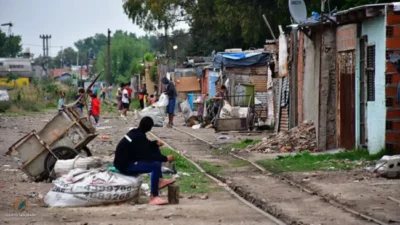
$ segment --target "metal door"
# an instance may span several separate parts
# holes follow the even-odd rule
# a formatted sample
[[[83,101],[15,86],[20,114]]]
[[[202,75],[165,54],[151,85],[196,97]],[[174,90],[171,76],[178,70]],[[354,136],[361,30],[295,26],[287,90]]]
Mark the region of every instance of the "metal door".
[[[355,146],[355,51],[354,50],[350,51],[342,52],[338,54],[339,60],[339,84],[340,100],[340,131],[339,146],[348,149],[353,149]]]

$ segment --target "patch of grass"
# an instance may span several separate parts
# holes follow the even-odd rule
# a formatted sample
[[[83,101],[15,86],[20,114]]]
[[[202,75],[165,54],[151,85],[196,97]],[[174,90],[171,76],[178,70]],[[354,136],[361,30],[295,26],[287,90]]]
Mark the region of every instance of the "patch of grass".
[[[239,160],[239,159],[237,160],[232,160],[228,162],[233,166],[231,167],[239,167],[248,166],[250,163],[244,160]]]
[[[354,151],[342,152],[334,154],[325,154],[313,155],[308,152],[300,153],[295,154],[297,155],[285,156],[281,156],[276,159],[271,159],[261,160],[257,162],[268,170],[275,173],[284,172],[300,172],[320,170],[351,170],[357,168],[363,167],[365,163],[367,163],[371,161],[380,159],[384,155],[390,154],[384,150],[374,155],[370,155],[367,150],[352,150]]]
[[[257,140],[250,139],[246,139],[242,141],[231,145],[231,148],[240,149],[244,149],[251,145],[254,145],[260,142],[262,140],[256,139]]]
[[[220,172],[222,168],[211,164],[207,162],[201,161],[203,162],[200,162],[201,167],[206,171],[211,174],[214,175],[218,175]]]
[[[173,155],[175,158],[175,164],[177,172],[187,173],[189,176],[184,175],[180,173],[180,177],[177,182],[179,183],[180,191],[181,193],[192,194],[208,193],[213,191],[217,191],[219,187],[212,185],[212,181],[203,173],[198,170],[194,165],[184,158],[172,150],[167,148],[162,148],[161,150],[164,155]]]

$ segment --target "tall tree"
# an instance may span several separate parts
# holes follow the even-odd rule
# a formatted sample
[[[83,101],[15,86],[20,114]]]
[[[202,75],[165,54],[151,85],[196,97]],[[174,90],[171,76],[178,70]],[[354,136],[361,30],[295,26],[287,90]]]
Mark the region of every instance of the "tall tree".
[[[187,21],[191,19],[188,13],[187,15],[186,9],[188,9],[195,4],[196,1],[192,0],[188,1],[184,0],[126,0],[123,6],[124,11],[133,22],[138,25],[142,28],[147,31],[156,31],[163,28],[164,34],[164,47],[168,54],[168,33],[169,29],[173,29],[178,22]]]
[[[78,41],[74,43],[75,47],[77,48],[79,52],[89,52],[90,49],[92,52],[95,56],[98,55],[101,50],[106,44],[107,39],[106,35],[102,34],[95,34],[94,36],[83,39]]]
[[[111,69],[112,83],[117,83],[129,81],[129,80],[134,74],[139,72],[141,67],[141,63],[143,59],[144,54],[150,50],[149,41],[143,38],[136,38],[136,36],[126,32],[120,31],[116,31],[111,39]],[[106,62],[107,56],[106,47],[104,46],[100,52],[96,61],[95,67],[99,71],[106,68]]]
[[[2,32],[0,28],[0,57],[15,57],[22,51],[21,36],[16,36],[14,35],[8,36],[3,32]]]

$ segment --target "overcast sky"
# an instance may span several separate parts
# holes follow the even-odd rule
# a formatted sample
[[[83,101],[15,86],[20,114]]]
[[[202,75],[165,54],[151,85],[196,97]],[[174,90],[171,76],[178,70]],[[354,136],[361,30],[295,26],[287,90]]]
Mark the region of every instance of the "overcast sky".
[[[113,31],[119,29],[135,33],[140,36],[146,33],[133,23],[124,13],[122,7],[122,0],[0,0],[0,24],[6,23],[11,21],[14,25],[12,28],[12,32],[17,35],[22,35],[23,49],[30,47],[31,53],[35,53],[35,57],[43,53],[42,46],[42,40],[38,36],[42,34],[51,34],[50,45],[52,46],[50,50],[50,56],[55,56],[62,47],[73,47],[73,43],[77,40],[92,36],[96,33],[102,33],[106,34],[108,27]],[[1,27],[2,30],[7,32],[9,28]]]

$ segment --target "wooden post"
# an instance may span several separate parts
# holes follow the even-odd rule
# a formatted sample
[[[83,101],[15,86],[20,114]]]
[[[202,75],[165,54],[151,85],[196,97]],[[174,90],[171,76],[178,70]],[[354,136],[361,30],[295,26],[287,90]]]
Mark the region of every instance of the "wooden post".
[[[179,186],[174,184],[168,186],[168,200],[169,204],[179,204]]]

